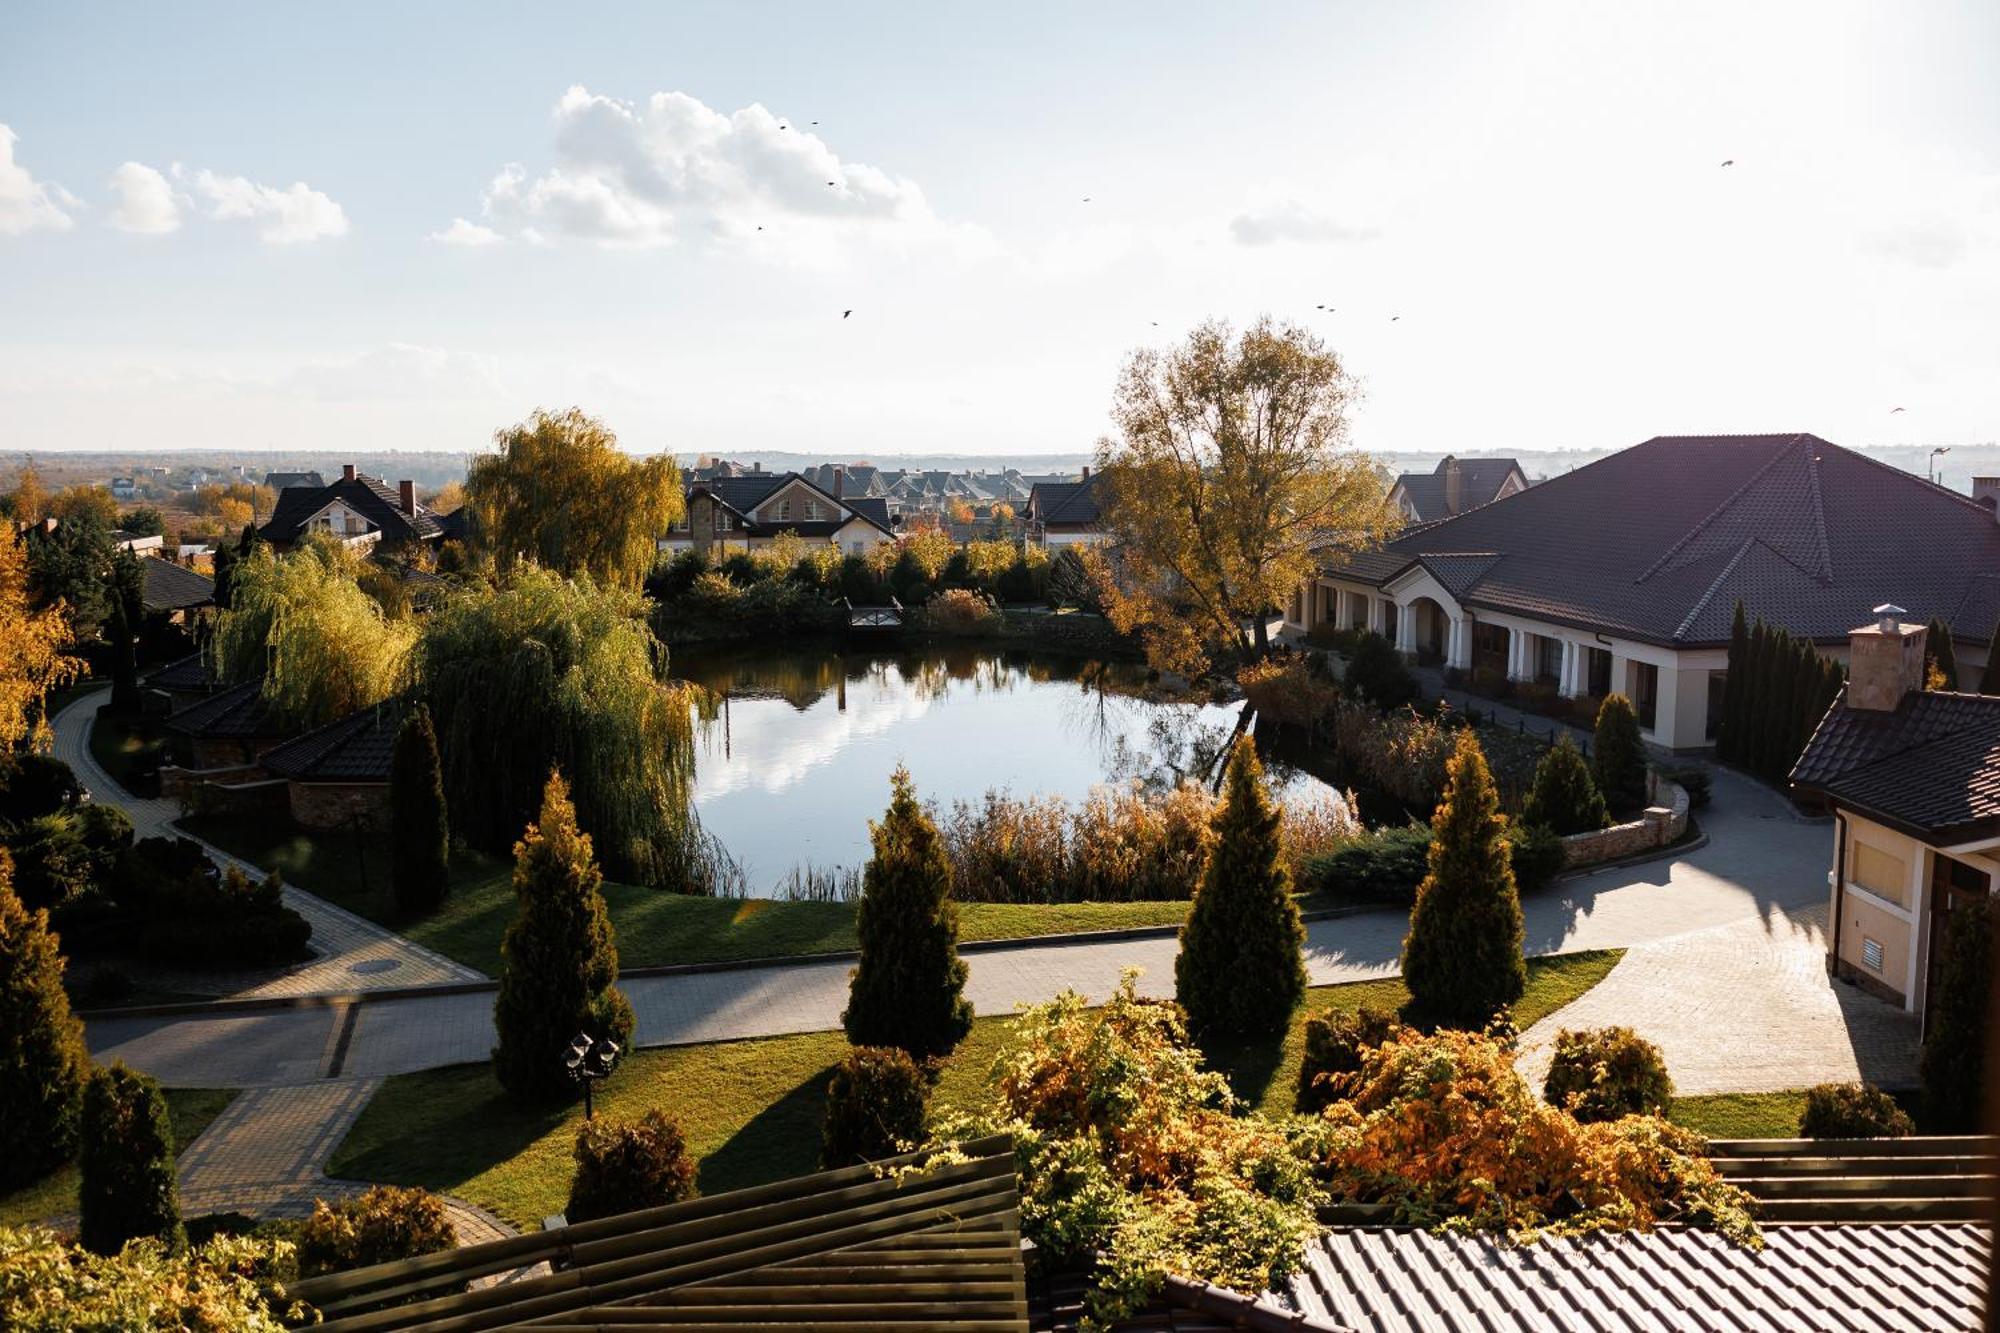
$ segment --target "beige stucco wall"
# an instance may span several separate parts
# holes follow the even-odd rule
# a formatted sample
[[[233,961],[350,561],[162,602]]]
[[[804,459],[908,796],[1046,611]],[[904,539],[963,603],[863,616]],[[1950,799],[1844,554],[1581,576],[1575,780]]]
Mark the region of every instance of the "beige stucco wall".
[[[1837,974],[1866,986],[1910,1009],[1916,1009],[1924,965],[1922,932],[1917,928],[1923,917],[1929,868],[1928,849],[1923,843],[1856,814],[1847,816],[1849,846],[1845,858],[1836,857],[1835,865],[1845,864],[1849,876],[1844,892],[1835,895],[1840,913],[1838,949],[1835,964]],[[1866,844],[1903,862],[1906,903],[1900,907],[1876,896],[1853,881],[1856,843]],[[1867,967],[1864,961],[1864,939],[1880,941],[1883,955],[1880,970]]]

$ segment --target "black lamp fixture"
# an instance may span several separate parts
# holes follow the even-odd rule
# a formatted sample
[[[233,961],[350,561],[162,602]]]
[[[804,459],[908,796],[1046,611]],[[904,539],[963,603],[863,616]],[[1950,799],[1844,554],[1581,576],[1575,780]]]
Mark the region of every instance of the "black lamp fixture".
[[[588,1032],[580,1032],[563,1053],[564,1066],[569,1076],[583,1087],[587,1119],[594,1118],[593,1084],[612,1074],[622,1053],[621,1046],[607,1038],[593,1038]]]

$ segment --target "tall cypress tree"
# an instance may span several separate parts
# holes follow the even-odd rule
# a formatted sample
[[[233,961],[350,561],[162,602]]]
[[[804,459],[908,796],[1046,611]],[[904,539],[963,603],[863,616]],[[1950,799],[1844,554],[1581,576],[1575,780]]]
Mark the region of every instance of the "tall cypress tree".
[[[1736,762],[1740,759],[1741,739],[1745,713],[1744,704],[1748,692],[1749,652],[1749,633],[1744,604],[1739,600],[1735,607],[1726,667],[1722,724],[1717,740],[1717,754],[1724,762]]]
[[[908,772],[899,766],[892,778],[892,800],[882,821],[870,824],[873,854],[865,870],[857,917],[860,959],[851,974],[850,1001],[841,1018],[849,1041],[856,1046],[894,1046],[920,1061],[950,1053],[969,1031],[973,1009],[962,993],[968,969],[956,953],[957,911],[950,894],[951,869],[941,834],[917,800]]]
[[[45,910],[28,911],[12,888],[13,862],[6,848],[0,848],[0,1189],[9,1190],[42,1177],[69,1158],[76,1146],[80,1102],[90,1066],[81,1024],[71,1012],[62,981],[64,962]]]
[[[1412,998],[1404,1009],[1405,1020],[1420,1026],[1478,1030],[1518,1001],[1525,987],[1524,924],[1497,796],[1488,766],[1472,728],[1462,730],[1448,767],[1444,798],[1433,815],[1427,875],[1419,885],[1402,954],[1403,978]]]
[[[2000,695],[2000,623],[1996,623],[1989,640],[1988,654],[1979,685],[1979,693],[1986,695]]]
[[[590,837],[579,829],[566,781],[553,770],[547,782],[537,823],[530,825],[516,846],[513,882],[520,908],[502,943],[503,964],[495,1007],[495,1022],[499,1043],[493,1051],[495,1076],[512,1094],[525,1099],[555,1099],[574,1088],[561,1059],[578,1032],[628,1045],[635,1020],[629,1003],[616,988],[618,957]]]
[[[406,917],[420,916],[436,909],[448,892],[449,858],[449,831],[440,757],[428,708],[419,702],[405,718],[399,730],[391,761],[392,881],[397,907]]]
[[[1927,1028],[1920,1064],[1927,1132],[1968,1135],[1981,1129],[1988,1007],[1994,981],[1991,936],[1991,901],[1983,894],[1950,912],[1943,937],[1938,986],[1928,998]]]
[[[1793,700],[1793,724],[1782,766],[1782,772],[1773,776],[1782,781],[1788,779],[1792,767],[1801,755],[1824,711],[1818,705],[1821,676],[1819,654],[1811,640],[1800,638],[1795,640],[1797,657],[1794,675]]]
[[[1936,688],[1946,691],[1957,691],[1959,687],[1956,659],[1951,627],[1941,616],[1932,620],[1927,628],[1926,643],[1926,688],[1932,688],[1930,681],[1935,678],[1939,681]]]
[[[1627,696],[1615,693],[1606,697],[1600,708],[1594,733],[1591,759],[1594,779],[1607,807],[1613,815],[1626,817],[1645,806],[1647,799],[1647,764],[1637,715]]]
[[[1302,954],[1304,933],[1280,847],[1281,810],[1270,801],[1254,744],[1245,736],[1235,743],[1226,773],[1224,801],[1211,820],[1216,840],[1181,936],[1175,964],[1176,995],[1195,1037],[1263,1037],[1283,1034],[1305,991],[1306,977]]]
[[[116,1254],[129,1240],[151,1236],[177,1251],[185,1242],[178,1197],[174,1145],[167,1105],[157,1082],[116,1062],[94,1072],[84,1095],[79,1170],[80,1242],[97,1254]]]

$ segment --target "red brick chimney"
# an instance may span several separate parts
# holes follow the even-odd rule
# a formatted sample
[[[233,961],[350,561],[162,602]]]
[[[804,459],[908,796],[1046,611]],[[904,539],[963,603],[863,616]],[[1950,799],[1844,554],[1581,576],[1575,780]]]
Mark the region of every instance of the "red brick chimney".
[[[1088,481],[1091,475],[1091,466],[1087,464],[1082,466],[1081,473],[1081,480]]]
[[[1926,626],[1900,621],[1905,612],[1901,607],[1887,604],[1874,608],[1875,622],[1851,630],[1849,671],[1844,703],[1851,709],[1892,712],[1912,693],[1923,691],[1926,671]]]
[[[407,516],[415,517],[416,505],[414,481],[409,479],[399,480],[400,509]]]
[[[342,478],[344,481],[353,482],[356,478],[356,466],[350,463],[343,465]]]
[[[833,471],[832,484],[832,496],[837,500],[842,499],[844,491],[845,469],[837,466]]]
[[[1463,509],[1464,495],[1462,466],[1455,456],[1448,455],[1442,460],[1441,467],[1444,476],[1445,508],[1447,514],[1456,515]]]

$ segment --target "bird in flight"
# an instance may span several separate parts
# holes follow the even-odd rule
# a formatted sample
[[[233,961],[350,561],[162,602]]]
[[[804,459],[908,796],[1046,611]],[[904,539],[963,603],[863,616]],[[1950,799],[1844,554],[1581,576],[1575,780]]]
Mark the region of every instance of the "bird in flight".
[[[813,126],[817,126],[819,122],[816,120],[814,120],[809,123]]]
[[[1400,320],[1400,315],[1395,315],[1391,317],[1391,322],[1396,322]]]
[[[843,320],[847,319],[853,313],[852,309],[843,310]]]
[[[1906,409],[1900,405],[1891,409],[1891,414],[1903,413]]]
[[[830,187],[834,187],[836,184],[836,182],[831,180],[826,183]]]
[[[1733,159],[1721,161],[1720,166],[1724,168],[1732,167],[1735,164]]]
[[[1091,197],[1086,196],[1082,198],[1082,202],[1086,203],[1091,202]]]

